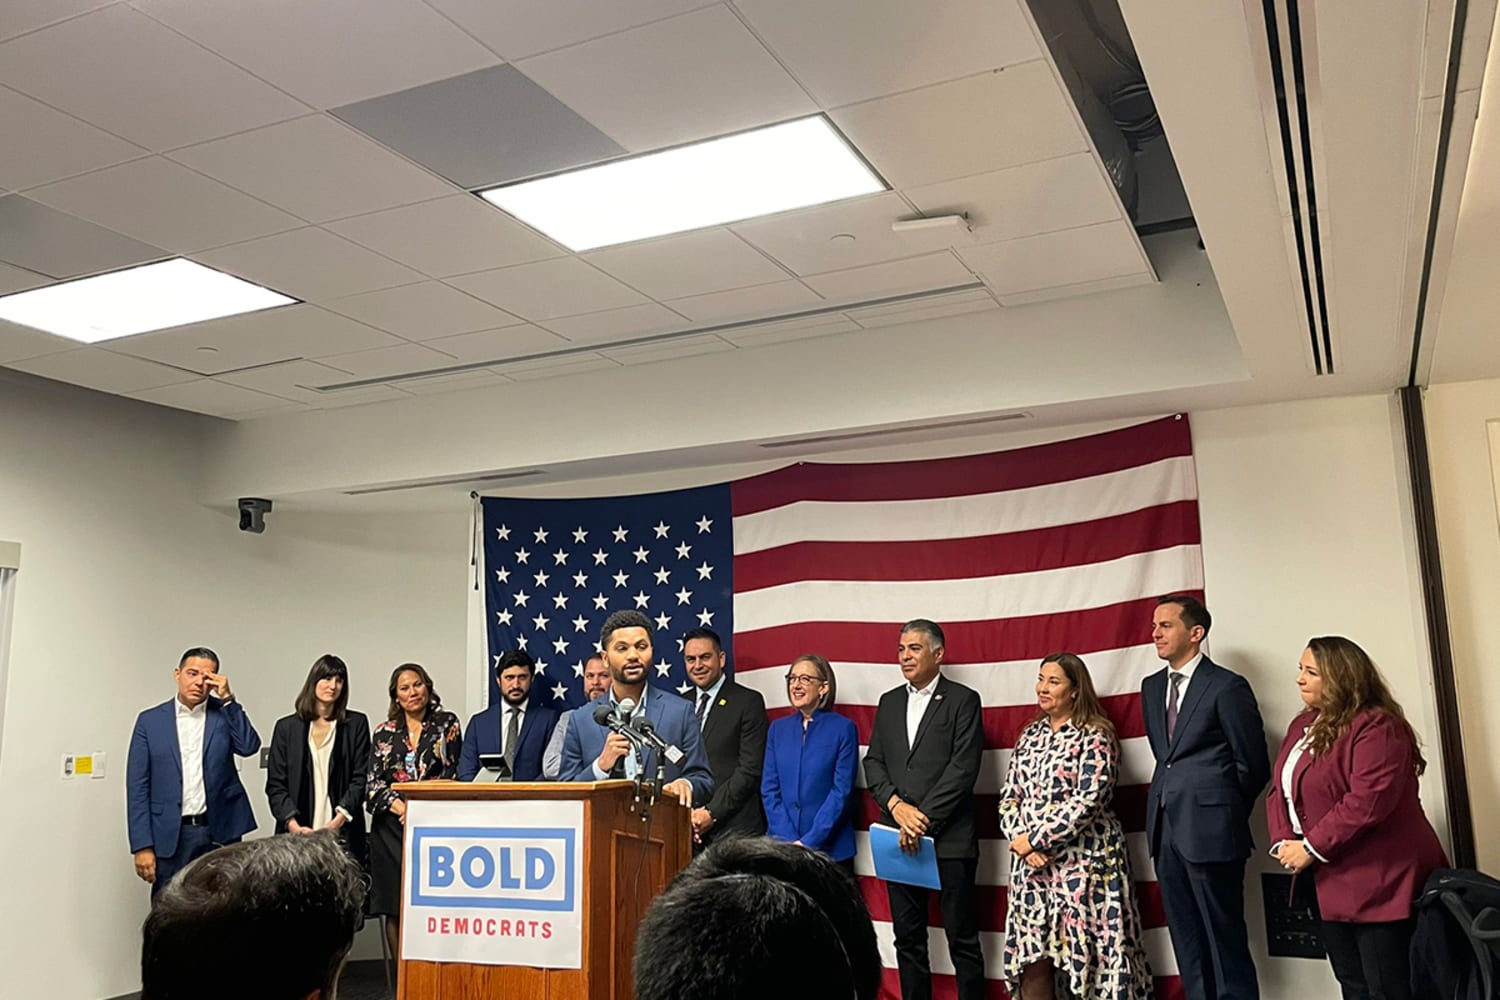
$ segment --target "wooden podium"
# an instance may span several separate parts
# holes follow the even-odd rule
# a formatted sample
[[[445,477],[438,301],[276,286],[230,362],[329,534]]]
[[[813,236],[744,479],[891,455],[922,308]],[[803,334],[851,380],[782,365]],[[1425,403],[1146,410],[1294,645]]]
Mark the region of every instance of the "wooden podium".
[[[581,969],[542,969],[534,967],[398,960],[397,1000],[427,1000],[502,997],[512,1000],[631,1000],[633,996],[632,964],[636,931],[649,903],[691,859],[690,811],[669,795],[656,801],[642,869],[642,844],[646,831],[640,807],[631,812],[635,791],[632,781],[476,784],[443,781],[401,785],[404,799],[482,802],[580,800],[583,804],[583,928]],[[402,920],[407,919],[407,899],[403,893]]]

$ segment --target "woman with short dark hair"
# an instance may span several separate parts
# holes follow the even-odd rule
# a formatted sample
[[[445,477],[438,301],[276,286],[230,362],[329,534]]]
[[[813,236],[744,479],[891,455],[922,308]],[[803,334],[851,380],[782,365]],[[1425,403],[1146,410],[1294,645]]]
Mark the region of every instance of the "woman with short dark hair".
[[[323,828],[335,831],[361,865],[366,862],[365,794],[370,752],[369,720],[362,713],[348,710],[348,671],[344,661],[330,653],[316,659],[294,703],[294,713],[278,720],[271,739],[266,780],[266,792],[278,833],[308,834]]]

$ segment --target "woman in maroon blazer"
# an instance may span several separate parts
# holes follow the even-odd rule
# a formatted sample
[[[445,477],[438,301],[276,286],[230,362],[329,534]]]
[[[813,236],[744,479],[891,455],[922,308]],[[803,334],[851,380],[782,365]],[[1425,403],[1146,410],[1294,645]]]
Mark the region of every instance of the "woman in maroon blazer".
[[[1325,947],[1345,1000],[1407,1000],[1411,997],[1408,952],[1412,928],[1412,905],[1430,872],[1448,864],[1441,846],[1419,803],[1417,779],[1425,767],[1416,735],[1368,655],[1352,641],[1337,636],[1311,639],[1301,658],[1298,685],[1307,709],[1292,721],[1274,767],[1267,814],[1273,855],[1294,874],[1312,869]]]

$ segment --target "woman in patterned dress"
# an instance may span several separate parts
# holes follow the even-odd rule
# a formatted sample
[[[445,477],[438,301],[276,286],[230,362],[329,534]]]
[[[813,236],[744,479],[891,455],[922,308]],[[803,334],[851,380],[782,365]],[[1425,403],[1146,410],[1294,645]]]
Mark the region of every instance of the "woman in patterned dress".
[[[1122,827],[1109,805],[1117,777],[1119,748],[1112,724],[1104,714],[1083,660],[1069,652],[1046,657],[1037,676],[1038,716],[1020,734],[1009,765],[999,807],[1001,828],[1012,853],[1002,972],[1009,994],[1018,1000],[1052,1000],[1057,994],[1091,1000],[1150,1000],[1151,985]]]
[[[458,716],[441,708],[440,699],[425,668],[413,662],[398,666],[390,678],[388,719],[378,724],[372,736],[366,801],[372,817],[370,852],[372,883],[368,908],[370,914],[386,917],[385,928],[393,954],[399,954],[399,925],[403,828],[406,805],[399,786],[407,782],[455,778],[463,743]]]

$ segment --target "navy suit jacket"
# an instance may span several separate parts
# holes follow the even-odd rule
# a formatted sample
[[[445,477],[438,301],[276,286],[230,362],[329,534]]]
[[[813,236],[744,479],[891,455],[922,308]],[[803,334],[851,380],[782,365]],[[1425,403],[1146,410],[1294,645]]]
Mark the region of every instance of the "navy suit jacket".
[[[127,827],[131,853],[149,847],[160,857],[169,857],[176,853],[181,825],[183,791],[181,757],[177,734],[175,698],[138,714],[131,740],[127,762]],[[241,705],[235,700],[224,703],[213,697],[207,699],[203,754],[203,774],[210,834],[215,843],[232,843],[257,827],[252,808],[233,761],[234,756],[250,757],[258,752],[262,742]]]
[[[526,782],[543,780],[542,771],[543,753],[560,716],[554,709],[529,700],[521,722],[519,743],[514,763],[513,780]],[[473,781],[481,770],[480,755],[502,753],[503,725],[501,710],[506,704],[503,699],[471,718],[464,731],[465,737],[459,760],[458,781]]]
[[[644,711],[666,743],[679,748],[685,755],[681,765],[666,764],[664,774],[667,781],[686,778],[694,788],[693,805],[705,805],[712,794],[714,785],[692,704],[672,693],[647,685]],[[596,705],[611,703],[613,693],[608,691],[574,713],[566,731],[560,777],[564,781],[597,781],[593,767],[604,745],[609,730],[592,719]],[[655,752],[649,748],[644,751],[642,778],[654,778],[656,765]]]
[[[832,711],[816,710],[804,737],[801,713],[797,712],[774,721],[769,727],[761,788],[770,837],[787,842],[798,841],[839,861],[854,857],[856,846],[852,819],[851,796],[858,766],[858,735],[854,722]]]
[[[1173,735],[1168,741],[1166,730],[1167,667],[1145,677],[1142,686],[1144,724],[1156,764],[1147,799],[1147,836],[1153,858],[1159,850],[1163,811],[1171,829],[1172,844],[1185,860],[1195,863],[1228,862],[1248,858],[1253,848],[1248,819],[1251,808],[1268,783],[1270,768],[1265,732],[1254,693],[1245,678],[1214,663],[1205,655],[1197,666],[1181,702]]]

